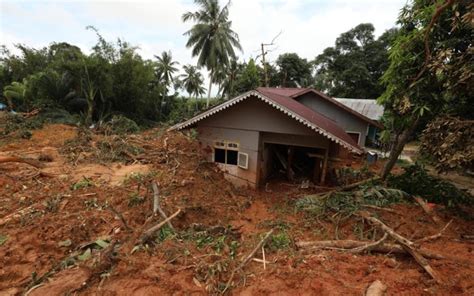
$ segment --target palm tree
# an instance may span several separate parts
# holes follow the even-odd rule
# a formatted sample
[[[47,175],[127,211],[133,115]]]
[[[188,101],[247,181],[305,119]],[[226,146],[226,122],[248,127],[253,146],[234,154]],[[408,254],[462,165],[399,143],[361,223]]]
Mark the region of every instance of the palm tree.
[[[170,51],[163,51],[160,57],[155,55],[158,61],[156,65],[156,75],[160,82],[164,85],[164,89],[162,97],[162,102],[160,108],[160,113],[162,110],[162,106],[165,101],[165,97],[168,92],[168,88],[173,81],[173,73],[179,70],[175,67],[180,63],[172,60],[172,55]]]
[[[234,91],[236,82],[238,77],[242,70],[242,64],[237,63],[237,60],[233,59],[228,66],[222,69],[221,74],[222,78],[220,80],[219,91],[222,95],[223,99],[225,96],[228,100],[229,98],[234,95]]]
[[[195,95],[196,103],[196,111],[198,108],[198,96],[202,95],[205,91],[205,88],[203,86],[204,80],[202,75],[199,71],[198,67],[190,65],[184,65],[183,69],[185,73],[181,75],[184,89],[188,92],[189,96]]]
[[[26,83],[26,79],[22,82],[24,83],[18,82],[13,82],[9,85],[5,86],[3,90],[3,94],[7,101],[8,106],[10,110],[13,110],[15,106],[14,105],[14,100],[16,100],[20,102],[20,103],[24,103],[24,102],[26,95],[26,88],[27,90]]]
[[[207,101],[206,105],[209,106],[210,95],[216,69],[221,65],[228,65],[231,58],[235,58],[235,54],[234,47],[242,51],[238,35],[231,28],[232,22],[228,20],[230,2],[221,9],[218,0],[193,0],[199,6],[199,10],[194,12],[188,12],[182,15],[183,22],[192,21],[196,22],[192,28],[183,34],[189,37],[185,47],[192,48],[192,57],[198,56],[198,60],[197,65],[201,67],[206,67],[210,74],[210,78]]]

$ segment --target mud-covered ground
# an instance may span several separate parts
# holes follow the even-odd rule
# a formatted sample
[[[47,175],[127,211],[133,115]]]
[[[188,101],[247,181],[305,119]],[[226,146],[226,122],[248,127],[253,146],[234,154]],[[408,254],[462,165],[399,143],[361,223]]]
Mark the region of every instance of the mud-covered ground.
[[[378,279],[387,285],[387,295],[474,295],[474,267],[473,244],[461,238],[461,234],[472,234],[474,222],[464,220],[436,206],[436,213],[443,219],[440,224],[434,224],[418,205],[409,203],[391,205],[395,212],[371,210],[376,216],[401,234],[414,241],[438,233],[447,222],[454,220],[440,238],[422,243],[422,247],[445,257],[439,260],[429,259],[430,264],[440,276],[443,283],[436,284],[410,256],[389,254],[353,254],[336,250],[299,250],[294,242],[313,240],[377,238],[382,235],[360,218],[352,217],[337,225],[328,219],[316,219],[312,214],[295,211],[294,199],[315,191],[284,183],[271,184],[261,191],[234,188],[213,165],[205,162],[195,141],[181,134],[165,133],[158,129],[119,139],[141,149],[137,154],[121,153],[122,161],[103,161],[104,155],[95,153],[101,141],[113,141],[114,137],[97,135],[79,145],[77,141],[77,128],[61,125],[49,125],[34,132],[31,140],[2,138],[0,157],[15,156],[39,159],[43,167],[35,168],[25,163],[0,163],[0,295],[59,295],[72,294],[95,295],[197,295],[218,294],[225,289],[233,271],[270,229],[274,229],[274,236],[265,247],[266,264],[252,260],[234,274],[225,292],[236,295],[362,295],[369,284]],[[154,238],[142,244],[140,240],[143,232],[164,219],[152,213],[153,193],[151,189],[152,181],[158,184],[161,208],[169,215],[182,210],[172,221],[174,232],[168,227],[162,228]],[[263,258],[260,249],[254,257]],[[107,150],[111,155],[119,150],[115,149]]]

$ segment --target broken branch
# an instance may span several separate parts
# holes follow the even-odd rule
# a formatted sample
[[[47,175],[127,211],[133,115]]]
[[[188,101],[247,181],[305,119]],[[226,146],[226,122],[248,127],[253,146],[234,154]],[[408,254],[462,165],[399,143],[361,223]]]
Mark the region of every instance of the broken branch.
[[[44,164],[43,164],[37,160],[29,158],[25,158],[14,156],[9,156],[7,157],[0,157],[0,163],[16,162],[20,163],[24,163],[32,166],[39,169],[44,167]]]
[[[434,222],[437,224],[439,224],[441,220],[440,219],[432,210],[424,200],[420,197],[414,197],[414,200],[419,204],[426,214],[428,214],[433,221]]]
[[[168,218],[164,211],[162,209],[160,205],[159,196],[159,191],[158,186],[156,182],[154,182],[152,183],[153,195],[153,213],[155,216],[157,212],[159,213],[162,218],[166,220]],[[170,228],[174,233],[175,231],[175,230],[170,221],[167,222],[167,223]]]
[[[163,221],[147,230],[142,234],[139,240],[140,242],[140,244],[144,244],[146,242],[152,237],[154,233],[166,224],[171,220],[177,216],[181,211],[181,209],[178,209],[176,212]]]
[[[441,237],[443,233],[449,226],[452,222],[454,220],[450,220],[437,234],[425,237],[416,241],[418,243],[424,242],[437,239],[437,238]]]
[[[364,247],[371,244],[372,242],[365,241],[345,240],[328,240],[326,241],[304,241],[296,242],[296,246],[300,248],[309,250],[316,249],[336,249],[340,250],[345,251],[351,250],[355,248]],[[398,244],[388,243],[383,242],[379,244],[370,247],[370,251],[379,253],[402,254],[407,254],[406,250]],[[426,258],[435,259],[445,259],[445,257],[427,250],[421,249],[417,250]]]
[[[370,216],[370,214],[366,212],[361,212],[359,215],[376,225],[384,231],[394,239],[405,249],[426,272],[438,283],[442,283],[441,279],[434,269],[433,270],[429,263],[415,248],[415,244],[406,238],[397,233],[381,221],[374,217]]]
[[[122,214],[117,211],[110,203],[108,206],[108,207],[115,216],[119,217],[119,218],[126,229],[126,230],[131,231],[133,230],[128,226],[128,225],[125,219]]]
[[[259,249],[263,247],[266,242],[270,237],[274,230],[272,229],[268,232],[267,232],[263,239],[259,242],[249,255],[241,262],[238,267],[233,270],[229,279],[227,282],[225,287],[221,293],[222,296],[227,290],[230,286],[235,275],[236,271],[241,269],[253,258],[255,254]]]

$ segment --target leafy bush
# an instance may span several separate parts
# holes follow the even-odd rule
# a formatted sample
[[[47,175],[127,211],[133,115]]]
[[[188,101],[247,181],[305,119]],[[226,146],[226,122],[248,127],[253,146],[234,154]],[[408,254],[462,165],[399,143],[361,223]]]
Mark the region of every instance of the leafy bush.
[[[272,235],[268,244],[271,250],[275,250],[286,249],[290,247],[291,243],[291,239],[287,232],[281,232],[280,233]]]
[[[123,162],[132,161],[134,156],[138,155],[144,151],[143,148],[128,143],[126,139],[121,137],[112,137],[114,138],[101,140],[97,142],[97,149],[95,152],[95,157],[100,161],[104,162],[108,162],[123,161]]]
[[[8,113],[4,120],[4,124],[2,134],[7,135],[15,133],[18,133],[18,136],[25,138],[31,138],[31,130],[38,129],[43,126],[43,121],[35,117],[31,118],[26,118],[18,114]]]
[[[411,194],[420,196],[426,199],[430,202],[442,204],[448,207],[456,207],[462,204],[474,204],[474,198],[468,193],[460,190],[450,183],[429,175],[423,166],[419,164],[415,164],[404,168],[404,173],[400,175],[390,175],[387,181],[390,186],[404,191]]]
[[[124,116],[120,115],[114,115],[110,121],[104,124],[103,128],[104,128],[105,133],[110,134],[116,134],[120,135],[134,133],[138,132],[140,130],[139,127],[136,122]]]

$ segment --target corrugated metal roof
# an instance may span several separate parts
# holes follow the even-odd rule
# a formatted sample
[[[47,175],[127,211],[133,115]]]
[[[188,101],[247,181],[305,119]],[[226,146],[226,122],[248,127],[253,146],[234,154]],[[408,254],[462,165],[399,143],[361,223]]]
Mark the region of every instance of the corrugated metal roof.
[[[384,107],[378,104],[377,104],[376,100],[366,99],[341,98],[334,98],[339,102],[359,113],[373,120],[380,120],[384,112]]]
[[[264,88],[258,88],[257,90],[248,92],[214,107],[184,122],[171,127],[170,130],[179,130],[191,126],[197,122],[215,114],[252,96],[256,97],[267,103],[291,117],[340,145],[356,153],[362,153],[362,149],[358,145],[343,129],[332,120],[319,113],[314,111],[288,96],[281,95],[277,93],[271,92]]]

